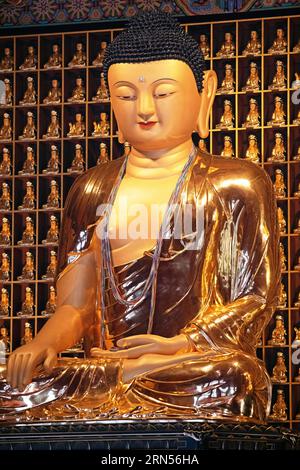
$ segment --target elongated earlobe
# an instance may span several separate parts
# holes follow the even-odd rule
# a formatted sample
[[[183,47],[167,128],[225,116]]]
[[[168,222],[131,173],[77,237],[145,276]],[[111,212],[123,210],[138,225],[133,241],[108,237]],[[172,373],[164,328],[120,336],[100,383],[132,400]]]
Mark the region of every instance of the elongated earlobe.
[[[118,137],[118,140],[120,144],[124,144],[125,143],[125,139],[122,132],[118,129],[117,133]]]
[[[201,138],[206,138],[209,133],[209,119],[217,88],[217,76],[214,70],[209,70],[204,72],[203,87],[201,94],[201,100],[199,113],[197,121],[197,132]]]

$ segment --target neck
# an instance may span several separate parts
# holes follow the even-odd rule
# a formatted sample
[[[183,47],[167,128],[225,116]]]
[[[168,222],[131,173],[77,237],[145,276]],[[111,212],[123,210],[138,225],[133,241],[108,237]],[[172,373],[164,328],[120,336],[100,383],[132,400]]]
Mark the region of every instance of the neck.
[[[184,166],[187,161],[193,146],[192,140],[188,139],[187,141],[171,149],[160,150],[156,152],[145,153],[133,147],[129,155],[126,170],[126,175],[132,177],[150,179],[158,179],[165,178],[180,174]]]

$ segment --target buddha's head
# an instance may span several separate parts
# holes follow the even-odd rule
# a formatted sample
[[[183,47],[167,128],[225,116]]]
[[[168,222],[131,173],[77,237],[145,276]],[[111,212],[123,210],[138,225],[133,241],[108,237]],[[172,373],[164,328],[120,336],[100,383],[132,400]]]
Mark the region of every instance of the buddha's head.
[[[103,65],[104,78],[109,90],[112,105],[118,126],[118,136],[121,143],[127,141],[136,149],[148,152],[173,148],[191,139],[192,132],[197,130],[201,138],[207,137],[209,130],[209,114],[214,98],[218,80],[214,71],[204,72],[204,59],[196,41],[186,33],[171,15],[159,11],[140,15],[132,20],[130,26],[120,34],[107,48]]]

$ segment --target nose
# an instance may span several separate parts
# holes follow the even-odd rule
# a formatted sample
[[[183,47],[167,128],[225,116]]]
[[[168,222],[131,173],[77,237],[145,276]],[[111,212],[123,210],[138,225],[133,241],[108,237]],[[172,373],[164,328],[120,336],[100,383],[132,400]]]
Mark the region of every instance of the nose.
[[[155,112],[155,107],[153,98],[152,94],[146,91],[145,92],[141,92],[138,98],[137,103],[137,113],[139,117],[145,121],[149,120],[151,116],[152,117]]]

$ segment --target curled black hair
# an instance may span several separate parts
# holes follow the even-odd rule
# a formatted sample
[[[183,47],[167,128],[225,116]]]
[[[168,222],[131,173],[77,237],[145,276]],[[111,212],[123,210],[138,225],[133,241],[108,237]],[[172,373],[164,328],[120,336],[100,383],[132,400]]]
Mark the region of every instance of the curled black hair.
[[[176,59],[185,62],[191,69],[194,75],[198,91],[202,92],[202,86],[204,66],[204,58],[199,46],[193,37],[186,33],[174,17],[167,13],[160,11],[153,11],[138,15],[131,20],[128,28],[121,32],[112,43],[108,45],[103,62],[103,70],[105,83],[108,90],[108,70],[111,65],[117,63],[140,63],[158,60]]]

